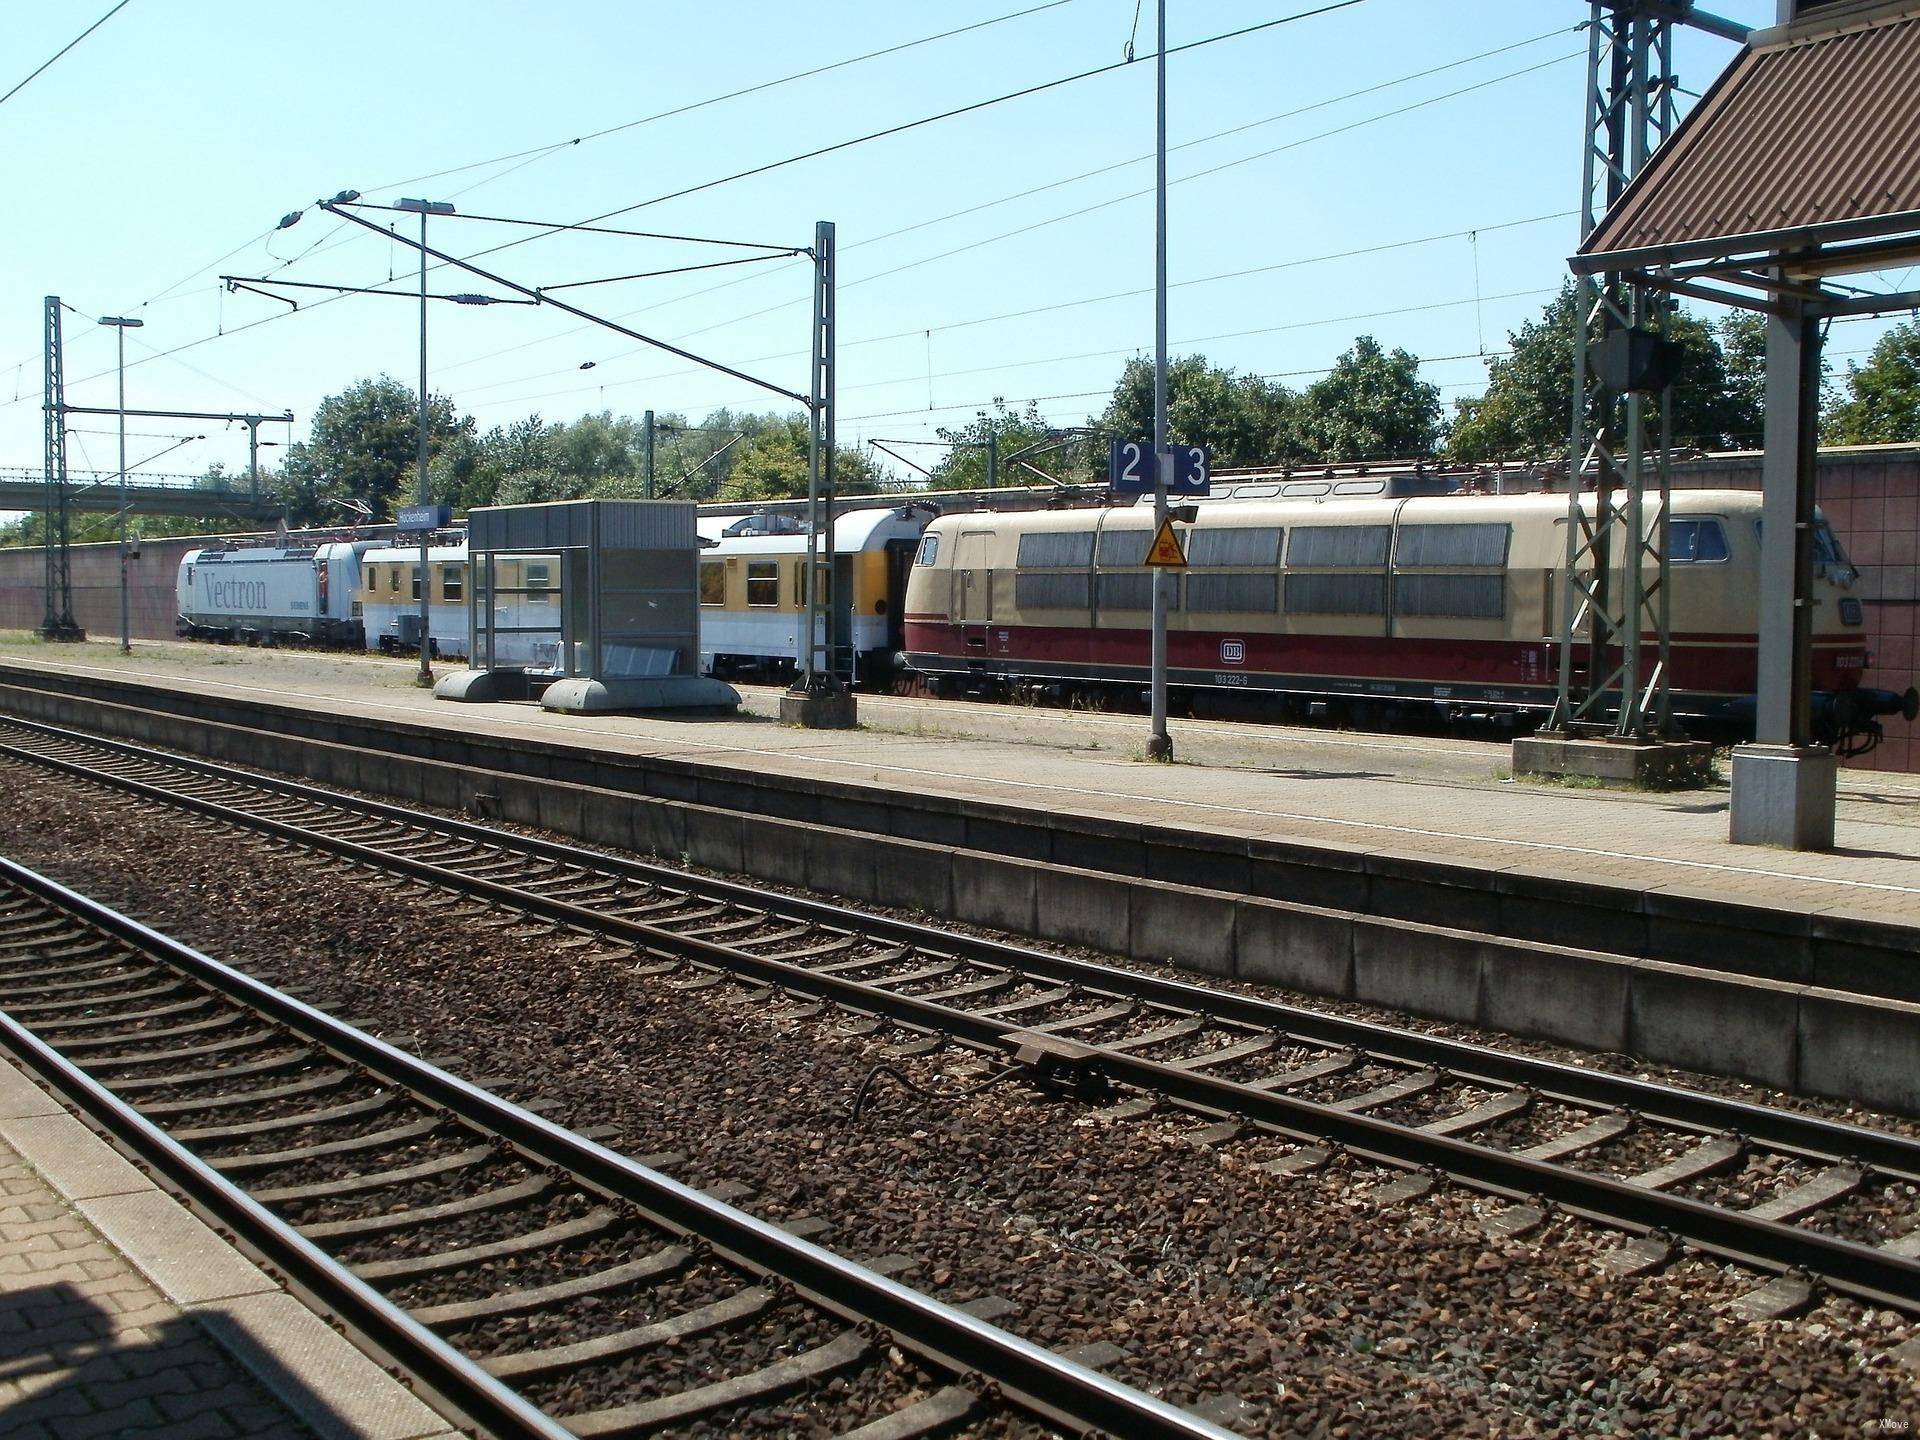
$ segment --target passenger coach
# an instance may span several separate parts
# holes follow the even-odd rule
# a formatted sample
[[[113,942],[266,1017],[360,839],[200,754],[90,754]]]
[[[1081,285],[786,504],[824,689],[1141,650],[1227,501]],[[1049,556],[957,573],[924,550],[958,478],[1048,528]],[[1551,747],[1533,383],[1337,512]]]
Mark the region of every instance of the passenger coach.
[[[1568,501],[1549,495],[1204,502],[1195,523],[1179,527],[1189,564],[1175,579],[1168,625],[1169,683],[1201,703],[1233,694],[1363,705],[1417,702],[1509,710],[1550,708],[1557,688]],[[1146,684],[1153,572],[1144,565],[1153,527],[1150,507],[954,515],[935,521],[925,533],[907,587],[905,664],[940,690],[989,687],[1086,694]],[[1676,492],[1671,518],[1672,692],[1675,714],[1750,728],[1756,677],[1760,496],[1749,491]],[[1887,692],[1856,692],[1867,659],[1861,602],[1848,592],[1855,576],[1823,519],[1818,525],[1813,677],[1827,723],[1843,733],[1910,702]]]

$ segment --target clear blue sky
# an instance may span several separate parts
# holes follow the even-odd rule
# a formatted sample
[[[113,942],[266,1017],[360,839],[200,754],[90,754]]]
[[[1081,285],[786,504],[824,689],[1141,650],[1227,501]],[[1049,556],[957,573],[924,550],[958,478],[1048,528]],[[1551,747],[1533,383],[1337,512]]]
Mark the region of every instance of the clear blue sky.
[[[66,299],[70,402],[112,404],[113,342],[91,317],[122,312],[146,321],[128,345],[130,406],[297,412],[296,439],[320,398],[366,375],[417,376],[417,307],[401,300],[308,294],[299,312],[251,294],[223,294],[217,272],[406,287],[415,254],[311,209],[314,197],[353,187],[375,201],[420,194],[472,212],[575,221],[799,152],[1118,59],[1134,24],[1135,0],[1084,0],[541,155],[418,178],[550,144],[881,47],[1022,10],[1038,0],[831,5],[369,0],[265,6],[230,0],[137,0],[0,109],[11,219],[0,231],[0,464],[38,465],[41,296]],[[1577,0],[1372,0],[1170,60],[1171,177],[1241,162],[1171,189],[1171,332],[1176,351],[1304,384],[1363,331],[1420,355],[1448,401],[1480,388],[1482,360],[1560,284],[1575,236],[1585,5]],[[1071,423],[1099,410],[1124,358],[1151,345],[1153,71],[1151,62],[633,212],[609,224],[802,246],[822,217],[839,226],[841,438],[930,436],[998,395]],[[431,311],[431,385],[486,427],[526,415],[780,407],[777,399],[544,309],[438,306]],[[805,389],[807,271],[790,261],[564,292],[571,300],[795,390]],[[725,252],[620,237],[543,238],[484,260],[524,284],[550,284],[720,258]],[[108,0],[8,6],[2,91],[109,7]],[[143,420],[129,449],[136,462],[185,434],[208,434],[149,467],[173,472],[244,462],[244,431]],[[1223,0],[1170,6],[1173,45],[1311,8],[1312,0]],[[1702,91],[1734,53],[1729,43],[1689,33],[1678,46],[1681,84]],[[432,242],[465,255],[526,232],[436,219]],[[106,421],[81,421],[70,463],[112,468],[115,446]],[[1766,24],[1774,0],[1718,0],[1719,14]],[[451,270],[431,277],[436,291],[486,288]],[[1869,326],[1835,331],[1838,353],[1868,344]],[[1505,46],[1517,48],[1402,83],[1385,83]],[[1140,15],[1137,52],[1153,50],[1151,4]],[[297,227],[269,234],[281,214],[302,207]]]

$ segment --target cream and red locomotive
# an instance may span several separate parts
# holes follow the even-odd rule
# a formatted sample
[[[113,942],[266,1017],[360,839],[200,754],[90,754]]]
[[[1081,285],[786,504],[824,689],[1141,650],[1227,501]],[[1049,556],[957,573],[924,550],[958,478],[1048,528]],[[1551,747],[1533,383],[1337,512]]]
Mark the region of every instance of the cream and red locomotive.
[[[1361,720],[1386,720],[1414,705],[1511,715],[1550,708],[1557,689],[1568,511],[1564,495],[1459,495],[1411,498],[1223,499],[1199,504],[1180,532],[1189,565],[1173,579],[1168,626],[1169,686],[1195,708],[1231,714],[1258,696],[1271,712],[1339,707]],[[996,688],[1060,697],[1138,692],[1147,680],[1152,572],[1144,565],[1154,526],[1148,506],[947,515],[928,526],[907,583],[904,663],[940,690]],[[1751,727],[1756,675],[1761,498],[1754,492],[1696,490],[1675,493],[1670,523],[1671,687],[1675,715],[1732,735]],[[1854,574],[1823,519],[1818,528],[1813,678],[1822,726],[1834,737],[1871,733],[1873,716],[1912,711],[1914,696],[1859,688],[1867,657],[1861,601],[1848,593]]]

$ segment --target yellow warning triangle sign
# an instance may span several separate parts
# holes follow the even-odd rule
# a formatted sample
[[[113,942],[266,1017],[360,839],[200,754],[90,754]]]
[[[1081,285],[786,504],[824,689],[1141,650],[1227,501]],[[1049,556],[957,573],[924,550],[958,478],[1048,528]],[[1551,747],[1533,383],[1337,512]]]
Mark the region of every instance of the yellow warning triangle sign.
[[[1163,521],[1150,546],[1144,562],[1147,567],[1185,567],[1188,563],[1180,542],[1173,529],[1172,520]]]

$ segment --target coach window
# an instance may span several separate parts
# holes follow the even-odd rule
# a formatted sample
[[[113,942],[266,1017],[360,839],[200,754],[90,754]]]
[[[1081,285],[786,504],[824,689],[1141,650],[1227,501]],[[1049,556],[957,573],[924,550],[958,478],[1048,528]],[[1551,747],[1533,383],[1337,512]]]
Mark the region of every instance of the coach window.
[[[1679,564],[1725,562],[1730,558],[1726,538],[1719,521],[1712,519],[1674,519],[1669,522],[1668,558],[1670,563]]]
[[[396,565],[391,565],[387,567],[388,579],[389,592],[397,594],[400,587],[400,568]]]
[[[704,606],[724,606],[726,598],[725,561],[701,562],[699,574],[699,603]]]
[[[421,593],[421,570],[418,564],[411,566],[411,599],[419,600]]]
[[[920,566],[929,566],[935,563],[939,547],[939,536],[935,534],[929,534],[923,537],[916,562]]]
[[[747,573],[747,603],[749,607],[764,608],[778,607],[779,599],[779,562],[765,561],[761,562],[749,562]]]
[[[447,601],[460,601],[463,597],[463,566],[456,564],[448,564],[443,567],[441,590],[443,599]]]

